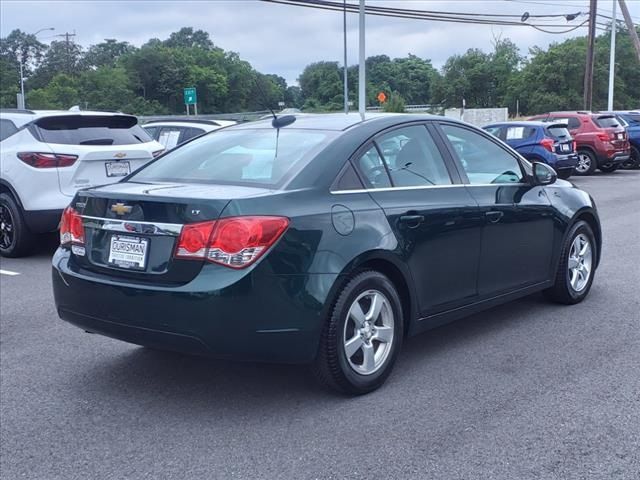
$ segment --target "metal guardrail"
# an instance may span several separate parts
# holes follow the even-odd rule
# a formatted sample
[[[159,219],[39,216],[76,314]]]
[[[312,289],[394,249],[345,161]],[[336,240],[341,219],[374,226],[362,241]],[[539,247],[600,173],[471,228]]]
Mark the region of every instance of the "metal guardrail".
[[[219,120],[232,120],[238,122],[244,122],[257,120],[263,116],[270,113],[267,109],[263,111],[214,114],[203,114],[186,116],[188,115],[160,115],[138,116],[139,121],[143,124],[152,121],[168,121]]]

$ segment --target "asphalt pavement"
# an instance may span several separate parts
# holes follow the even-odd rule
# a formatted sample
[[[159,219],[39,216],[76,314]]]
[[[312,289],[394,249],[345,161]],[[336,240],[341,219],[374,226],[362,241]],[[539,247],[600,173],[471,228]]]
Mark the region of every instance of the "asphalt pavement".
[[[20,275],[0,274],[0,478],[5,479],[424,479],[640,479],[640,171],[622,171],[571,180],[594,196],[601,215],[604,238],[603,260],[588,300],[571,308],[547,303],[540,294],[496,308],[408,340],[385,387],[359,398],[338,397],[318,387],[305,367],[220,362],[145,349],[82,331],[58,319],[53,303],[49,264],[56,238],[44,239],[38,254],[27,259],[1,259],[0,269]]]

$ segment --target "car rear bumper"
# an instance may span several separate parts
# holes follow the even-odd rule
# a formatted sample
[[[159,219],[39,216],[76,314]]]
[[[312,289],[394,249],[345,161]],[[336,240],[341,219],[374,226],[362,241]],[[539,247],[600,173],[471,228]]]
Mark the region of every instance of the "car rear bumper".
[[[43,233],[52,232],[58,229],[63,209],[54,209],[52,210],[24,210],[23,215],[26,223],[32,233]]]
[[[556,170],[564,170],[573,169],[577,166],[579,158],[577,154],[572,154],[568,155],[556,155],[555,162],[551,166]]]
[[[599,165],[612,164],[622,164],[630,159],[630,150],[626,150],[628,151],[615,153],[611,155],[600,155],[598,159]]]
[[[73,270],[69,262],[70,252],[59,248],[53,259],[52,281],[55,301],[60,318],[85,330],[132,343],[191,354],[240,360],[292,363],[308,363],[315,358],[325,311],[324,304],[306,293],[306,286],[311,283],[335,280],[336,276],[315,280],[309,275],[270,275],[251,272],[225,287],[202,291],[204,279],[196,277],[193,282],[179,287],[128,284],[93,278]]]

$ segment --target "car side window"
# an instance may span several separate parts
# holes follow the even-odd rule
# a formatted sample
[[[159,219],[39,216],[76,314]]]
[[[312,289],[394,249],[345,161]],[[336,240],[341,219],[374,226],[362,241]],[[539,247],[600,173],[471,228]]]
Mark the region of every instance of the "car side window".
[[[145,126],[144,128],[147,133],[148,133],[150,137],[157,140],[157,135],[159,127],[153,126]]]
[[[165,127],[161,128],[158,140],[167,150],[171,149],[178,145],[181,133],[183,129],[178,127]]]
[[[569,118],[556,119],[558,118],[550,119],[551,120],[555,120],[553,121],[561,120],[566,122],[570,130],[575,130],[580,128],[581,127],[581,123],[579,119],[575,117],[567,117]]]
[[[390,187],[391,185],[387,171],[383,161],[375,145],[371,145],[369,149],[356,161],[356,167],[364,181],[366,188],[381,188]]]
[[[512,126],[507,128],[506,135],[506,140],[523,140],[534,136],[535,132],[535,128],[522,126]]]
[[[4,140],[15,133],[18,129],[12,121],[8,119],[0,119],[0,141]]]
[[[190,139],[199,135],[203,134],[205,131],[199,128],[195,128],[191,127],[192,128],[185,128],[182,137],[179,142],[182,143]]]
[[[521,166],[517,158],[498,145],[482,135],[468,128],[447,124],[441,124],[442,128],[458,157],[464,169],[471,184],[490,184],[513,183],[521,182],[523,178]]]
[[[501,132],[502,127],[498,126],[488,126],[490,127],[485,127],[483,128],[484,130],[498,138],[501,138],[500,134]]]
[[[436,144],[426,128],[422,125],[415,125],[394,130],[378,138],[376,142],[379,146],[388,169],[394,187],[403,187],[437,185],[447,185],[452,183],[443,158]]]

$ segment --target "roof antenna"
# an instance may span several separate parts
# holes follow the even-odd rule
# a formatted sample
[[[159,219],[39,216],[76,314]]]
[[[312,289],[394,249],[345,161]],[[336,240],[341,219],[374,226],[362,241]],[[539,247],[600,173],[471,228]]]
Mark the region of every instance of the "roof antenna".
[[[267,97],[260,83],[258,75],[255,78],[255,82],[261,96],[261,104],[269,110],[273,117],[272,126],[277,129],[284,127],[293,123],[296,121],[296,117],[293,115],[286,115],[279,118],[269,105],[267,101]]]

